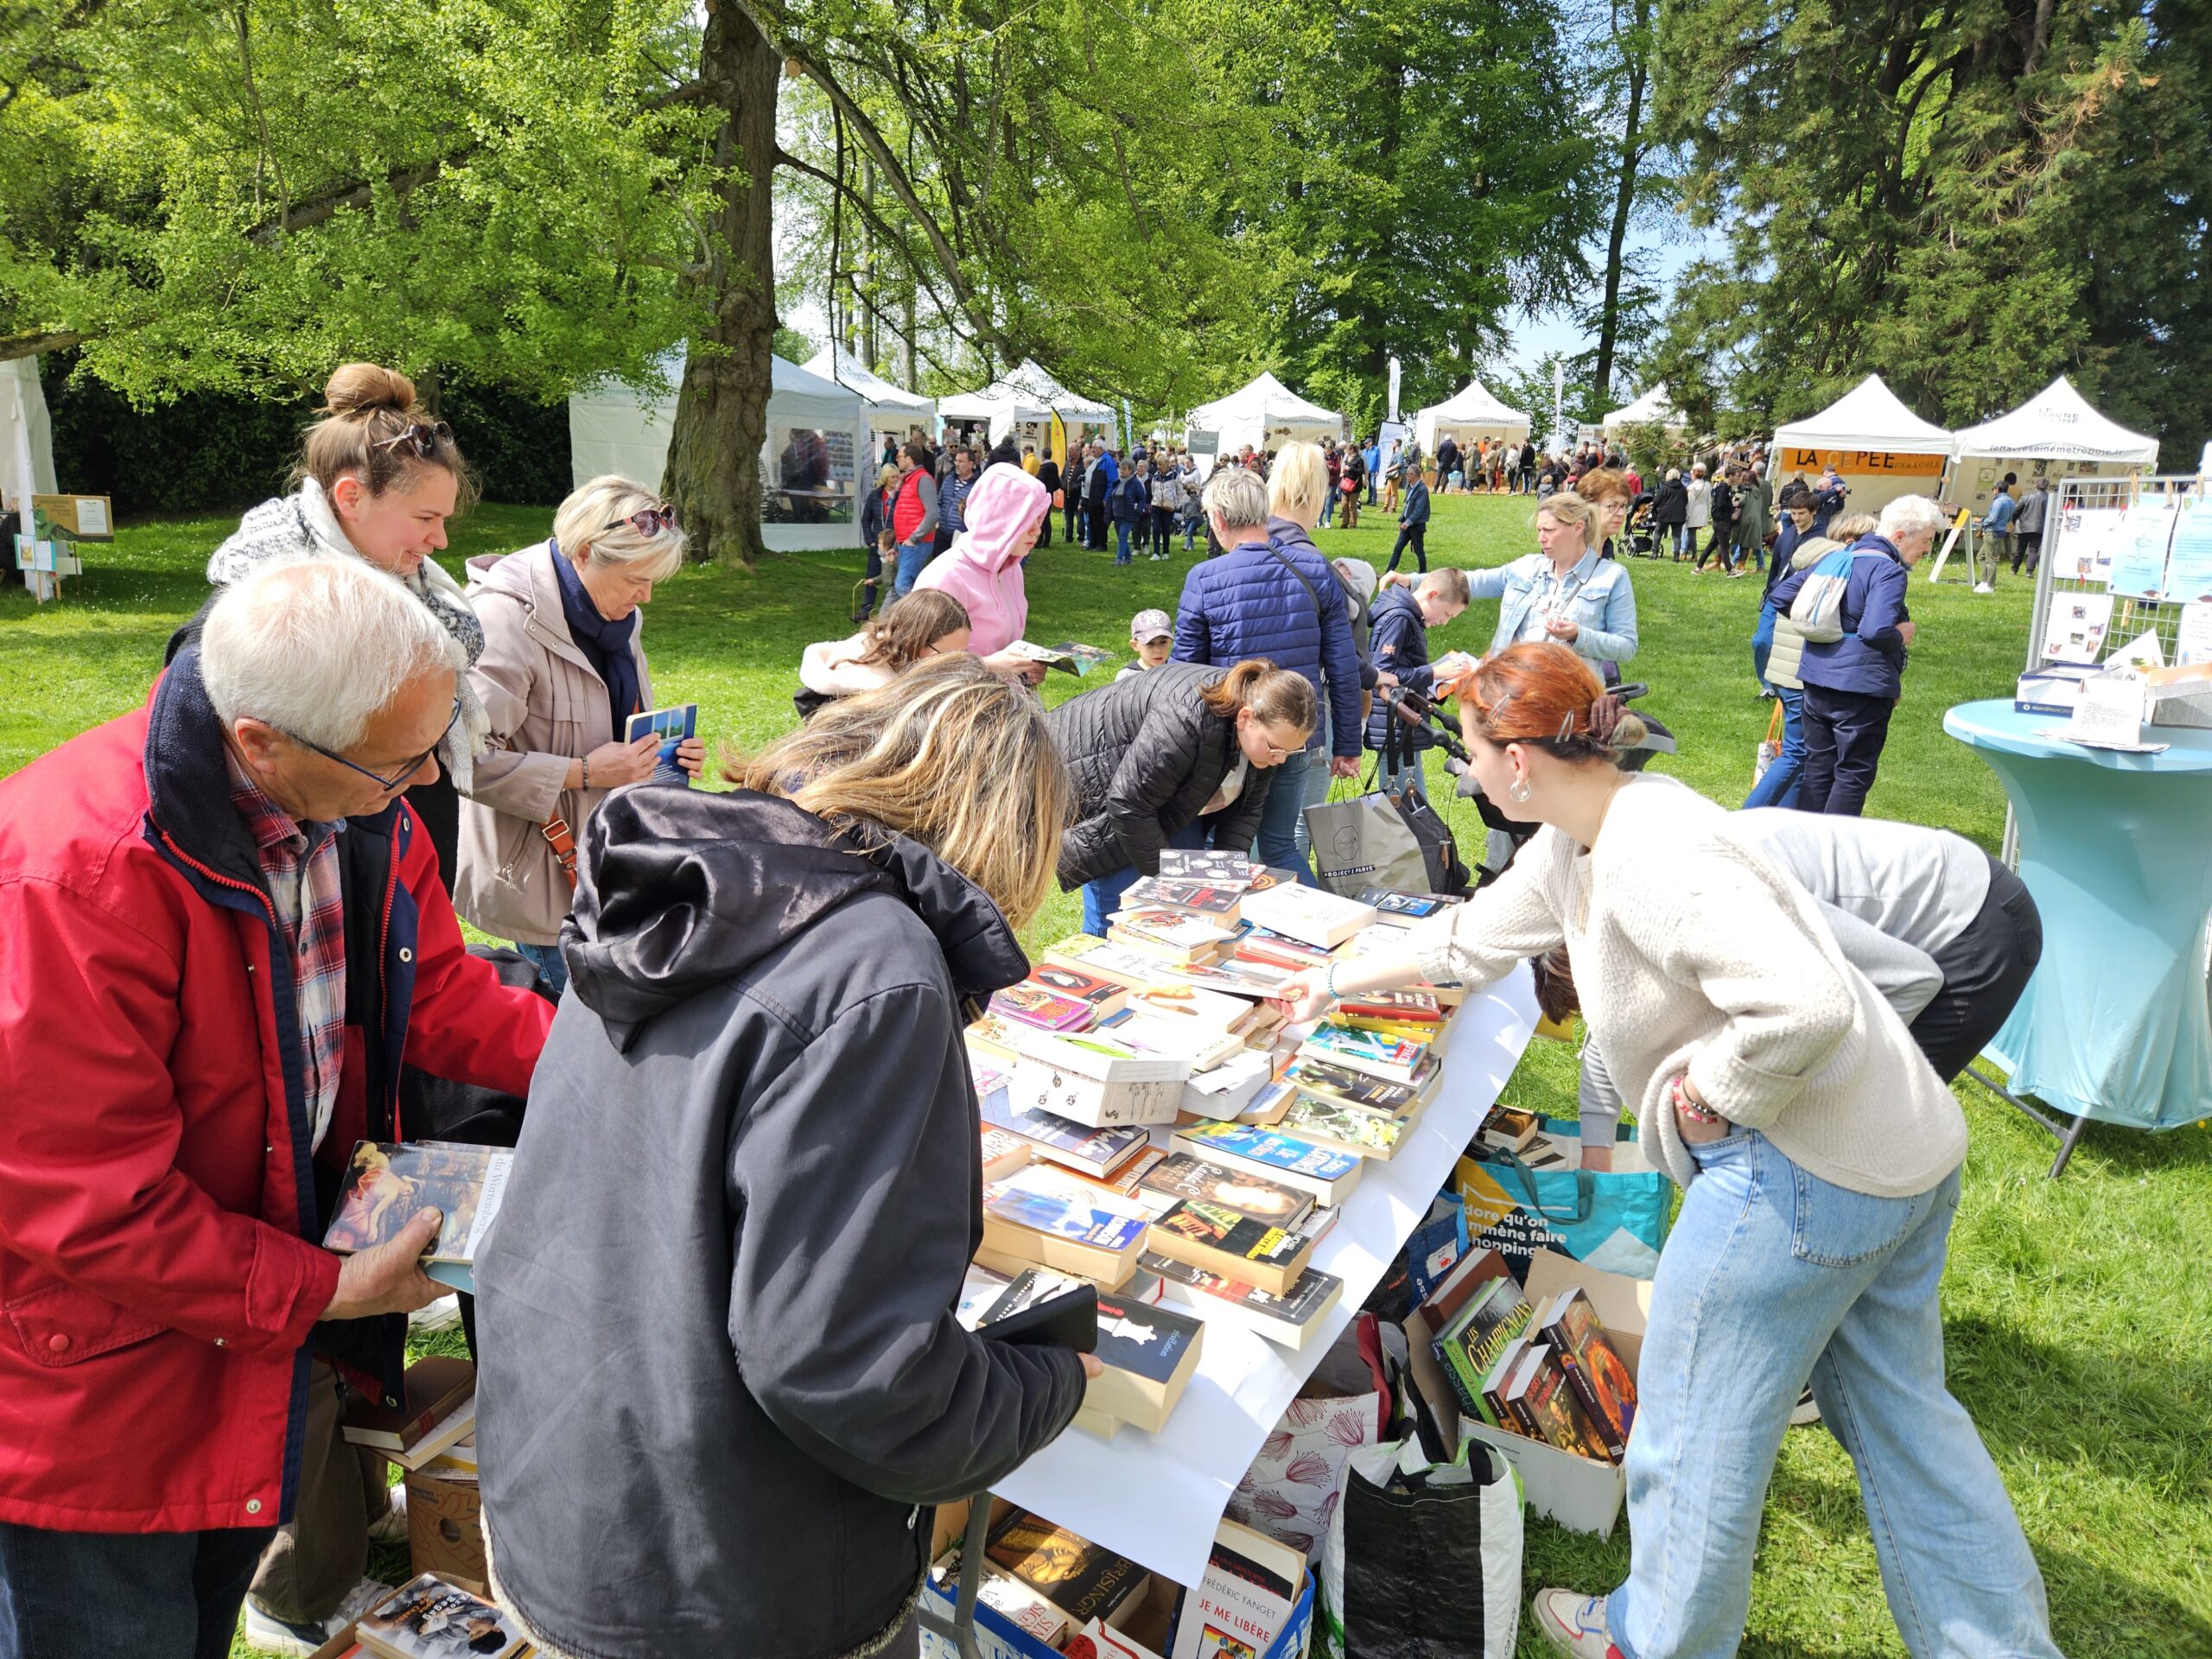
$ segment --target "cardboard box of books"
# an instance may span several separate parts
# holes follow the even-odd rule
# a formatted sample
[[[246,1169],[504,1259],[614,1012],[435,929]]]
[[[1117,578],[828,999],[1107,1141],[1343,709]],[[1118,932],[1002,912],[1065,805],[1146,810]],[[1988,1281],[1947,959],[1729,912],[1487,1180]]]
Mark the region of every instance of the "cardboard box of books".
[[[441,1478],[423,1471],[406,1475],[410,1558],[413,1572],[481,1583],[487,1580],[479,1486],[474,1482]]]
[[[1618,1465],[1572,1453],[1544,1442],[1497,1428],[1470,1414],[1461,1413],[1461,1433],[1499,1450],[1520,1473],[1530,1509],[1571,1529],[1609,1536],[1624,1505],[1625,1488],[1624,1471]],[[1649,1313],[1651,1284],[1593,1268],[1554,1252],[1539,1251],[1533,1259],[1525,1287],[1528,1301],[1538,1307],[1566,1289],[1580,1288],[1595,1309],[1607,1339],[1634,1380]]]
[[[979,1601],[973,1626],[980,1659],[1061,1659],[1061,1651],[1040,1634],[1065,1619],[1070,1636],[1089,1633],[1102,1659],[1177,1659],[1187,1645],[1178,1641],[1178,1611],[1193,1599],[1182,1587],[998,1498],[994,1498],[984,1578],[1012,1581],[1021,1589],[986,1595]],[[967,1525],[968,1504],[957,1503],[937,1509],[931,1559],[936,1565],[922,1581],[922,1608],[948,1623],[956,1611],[957,1553]],[[1310,1572],[1303,1577],[1282,1627],[1264,1649],[1248,1643],[1243,1649],[1194,1645],[1205,1633],[1193,1626],[1192,1651],[1202,1654],[1242,1652],[1258,1659],[1305,1659],[1312,1630],[1315,1585]],[[949,1642],[925,1626],[920,1644],[924,1659],[959,1659]]]

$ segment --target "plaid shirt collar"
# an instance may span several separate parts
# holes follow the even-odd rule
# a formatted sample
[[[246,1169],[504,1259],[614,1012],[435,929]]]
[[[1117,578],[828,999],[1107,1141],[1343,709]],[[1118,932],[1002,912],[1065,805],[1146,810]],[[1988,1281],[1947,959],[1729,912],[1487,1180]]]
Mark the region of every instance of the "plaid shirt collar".
[[[297,855],[307,856],[325,839],[344,829],[343,822],[296,821],[262,790],[226,744],[224,751],[232,803],[259,850],[264,851],[289,842]]]

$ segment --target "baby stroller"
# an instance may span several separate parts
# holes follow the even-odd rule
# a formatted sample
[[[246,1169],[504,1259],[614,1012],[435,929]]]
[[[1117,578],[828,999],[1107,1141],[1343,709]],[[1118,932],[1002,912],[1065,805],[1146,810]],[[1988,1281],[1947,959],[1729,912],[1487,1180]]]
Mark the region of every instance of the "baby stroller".
[[[1541,826],[1510,818],[1485,795],[1471,768],[1470,757],[1454,724],[1427,698],[1407,688],[1398,689],[1391,706],[1397,717],[1410,726],[1432,725],[1437,746],[1444,749],[1446,771],[1456,779],[1456,795],[1472,801],[1490,834],[1488,846],[1477,874],[1477,886],[1485,886],[1501,875],[1520,849]],[[1630,772],[1642,771],[1653,755],[1678,753],[1676,740],[1652,715],[1638,712],[1647,731],[1643,740],[1620,757],[1621,770]],[[1610,687],[1611,694],[1624,704],[1648,695],[1649,686],[1639,682]]]
[[[1654,492],[1645,491],[1637,495],[1632,502],[1624,527],[1628,551],[1634,556],[1659,557],[1657,530],[1653,519]]]

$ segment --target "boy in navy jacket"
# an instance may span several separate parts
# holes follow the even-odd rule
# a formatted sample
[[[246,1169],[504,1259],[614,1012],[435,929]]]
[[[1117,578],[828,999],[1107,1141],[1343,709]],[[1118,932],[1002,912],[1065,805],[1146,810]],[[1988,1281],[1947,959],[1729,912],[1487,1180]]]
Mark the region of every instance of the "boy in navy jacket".
[[[1386,570],[1395,570],[1404,550],[1410,544],[1420,571],[1426,573],[1425,533],[1431,510],[1430,493],[1422,474],[1416,466],[1408,466],[1406,493],[1398,520],[1400,532]]]

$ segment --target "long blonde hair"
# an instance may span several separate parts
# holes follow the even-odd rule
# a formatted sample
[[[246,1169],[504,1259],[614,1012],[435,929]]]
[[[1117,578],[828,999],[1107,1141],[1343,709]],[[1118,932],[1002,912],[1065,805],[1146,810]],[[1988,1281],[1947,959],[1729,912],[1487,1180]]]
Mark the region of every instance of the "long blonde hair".
[[[977,885],[1017,931],[1027,926],[1052,893],[1061,838],[1074,813],[1075,791],[1034,697],[1011,686],[969,654],[920,660],[882,688],[829,702],[805,725],[748,760],[732,757],[723,772],[732,783],[788,799],[807,811],[872,839],[896,833],[919,842]]]

